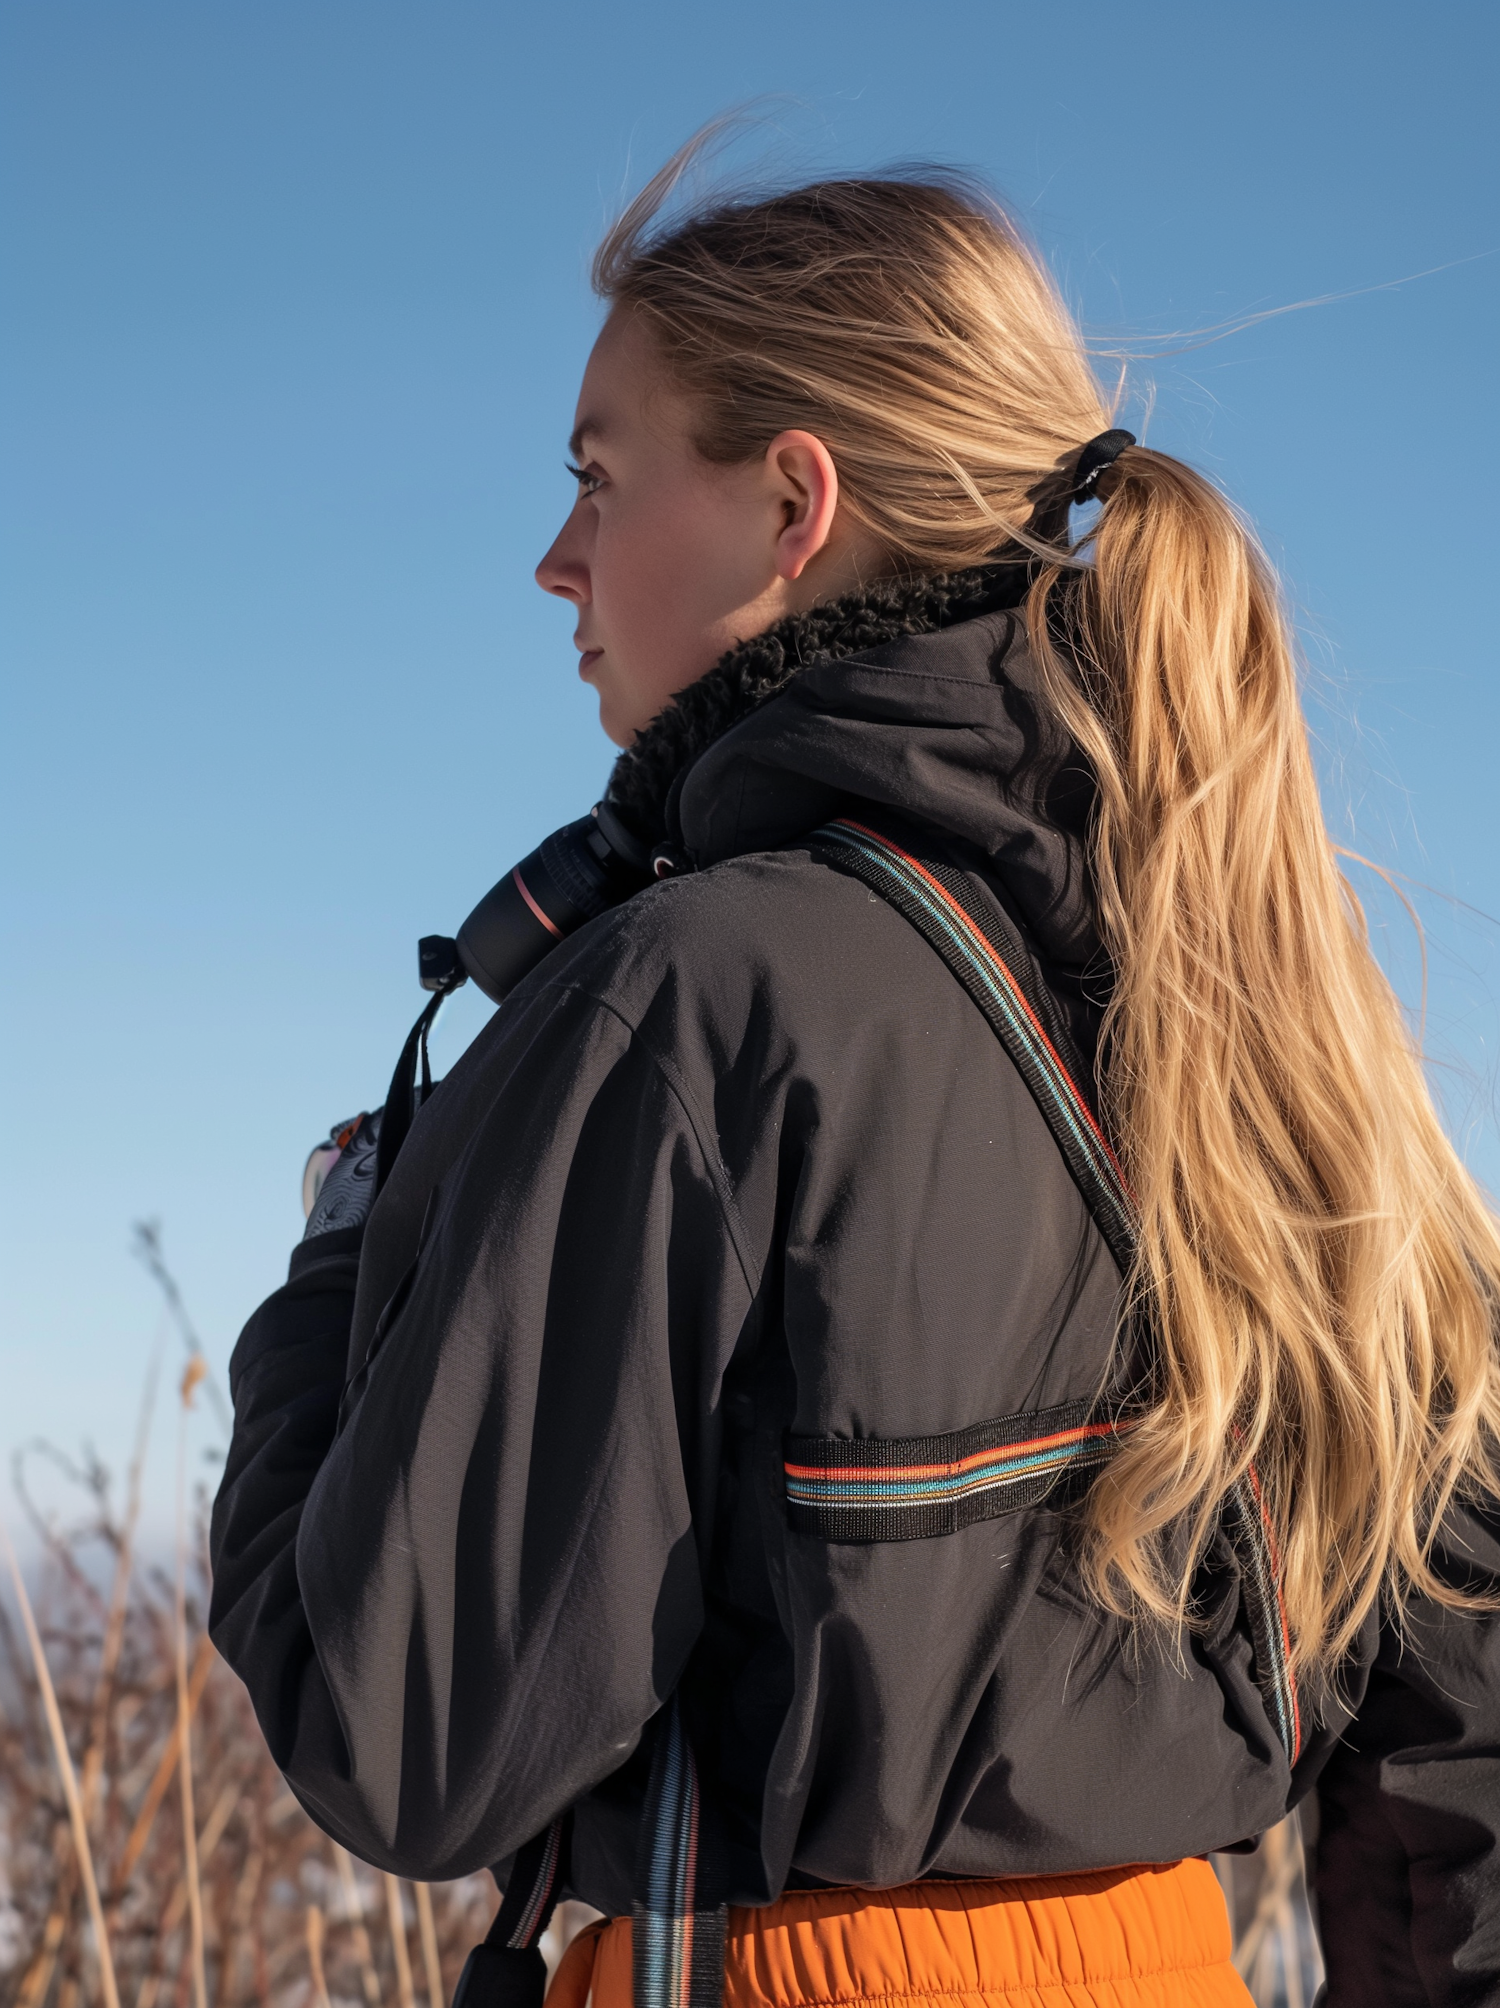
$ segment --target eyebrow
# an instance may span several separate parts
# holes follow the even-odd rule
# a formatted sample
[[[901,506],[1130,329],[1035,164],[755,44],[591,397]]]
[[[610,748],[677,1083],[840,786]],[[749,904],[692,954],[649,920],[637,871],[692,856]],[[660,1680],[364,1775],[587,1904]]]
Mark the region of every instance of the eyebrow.
[[[604,429],[598,420],[585,417],[577,426],[570,436],[567,449],[570,456],[575,460],[581,457],[584,439],[591,436],[599,436]]]

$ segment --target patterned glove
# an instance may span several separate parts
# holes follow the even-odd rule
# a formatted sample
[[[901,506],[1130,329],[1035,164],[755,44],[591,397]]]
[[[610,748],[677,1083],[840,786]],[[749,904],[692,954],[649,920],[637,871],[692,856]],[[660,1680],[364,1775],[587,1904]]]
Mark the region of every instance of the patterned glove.
[[[307,1221],[303,1241],[334,1230],[364,1225],[375,1196],[376,1156],[382,1110],[375,1110],[334,1126],[328,1142],[317,1146],[309,1156],[303,1176],[303,1203]]]

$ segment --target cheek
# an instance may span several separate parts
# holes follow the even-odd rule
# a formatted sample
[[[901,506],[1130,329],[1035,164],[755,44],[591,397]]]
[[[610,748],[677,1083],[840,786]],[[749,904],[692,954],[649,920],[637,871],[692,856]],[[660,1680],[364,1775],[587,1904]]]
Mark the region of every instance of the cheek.
[[[659,613],[676,596],[672,589],[690,578],[692,567],[667,512],[621,511],[601,521],[594,566],[595,596],[601,612],[613,625],[627,623],[630,633],[651,622],[653,612]]]
[[[593,569],[594,598],[616,668],[634,681],[647,677],[661,701],[706,670],[723,650],[723,623],[765,587],[748,558],[753,541],[745,536],[736,512],[726,508],[722,498],[698,484],[684,483],[676,493],[656,500],[651,507],[625,510],[601,522]]]

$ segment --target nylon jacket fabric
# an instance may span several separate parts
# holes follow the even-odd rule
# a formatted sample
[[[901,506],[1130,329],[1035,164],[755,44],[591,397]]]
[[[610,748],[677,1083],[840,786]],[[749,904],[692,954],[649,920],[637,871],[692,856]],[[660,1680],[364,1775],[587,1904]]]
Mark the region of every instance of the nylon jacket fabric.
[[[1357,2008],[1357,2004],[1500,2003],[1500,1623],[1492,1616],[1472,1617],[1423,1602],[1413,1607],[1404,1636],[1386,1627],[1357,1719],[1350,1725],[1319,1781],[1320,1830],[1317,1848],[1317,1892],[1329,1980],[1328,2008]],[[1492,1592],[1500,1579],[1500,1513],[1469,1508],[1451,1514],[1434,1560],[1439,1573],[1454,1588]]]
[[[1252,1841],[1310,1786],[1375,1681],[1367,1767],[1348,1771],[1353,1826],[1408,1889],[1432,2001],[1500,2000],[1493,1752],[1500,1742],[1496,1630],[1479,1621],[1430,1628],[1431,1683],[1458,1698],[1436,1721],[1371,1627],[1291,1771],[1260,1696],[1239,1573],[1226,1543],[1204,1565],[1201,1629],[1178,1654],[1120,1634],[1077,1590],[1067,1513],[1051,1500],[929,1540],[845,1544],[791,1531],[785,1506],[782,1437],[928,1438],[1093,1397],[1109,1371],[1121,1280],[1026,1088],[966,994],[905,919],[799,842],[831,814],[870,805],[913,819],[1024,933],[1031,969],[1085,1057],[1093,1053],[1102,978],[1084,865],[1088,780],[1040,704],[1017,617],[1003,610],[810,666],[695,758],[671,789],[670,831],[699,869],[643,893],[562,944],[501,1008],[420,1113],[358,1251],[303,1244],[288,1284],[249,1321],[231,1367],[237,1426],[213,1527],[215,1643],[246,1682],[275,1757],[312,1816],[369,1862],[430,1879],[501,1861],[572,1803],[572,1891],[612,1915],[628,1911],[653,1718],[679,1682],[733,1903],[764,1904],[788,1888],[1071,1873],[1192,1856]],[[1358,1938],[1362,1876],[1342,1873],[1335,1831],[1325,1887]],[[1462,1858],[1468,1895],[1437,1913],[1421,1864]],[[1426,1838],[1394,1840],[1389,1807],[1404,1785]]]

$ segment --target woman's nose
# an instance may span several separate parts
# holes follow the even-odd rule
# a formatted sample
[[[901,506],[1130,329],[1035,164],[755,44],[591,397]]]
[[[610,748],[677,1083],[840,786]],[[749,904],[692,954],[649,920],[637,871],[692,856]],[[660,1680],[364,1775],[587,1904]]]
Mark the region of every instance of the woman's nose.
[[[570,516],[552,545],[536,567],[534,576],[542,589],[577,604],[584,604],[590,598],[588,569],[584,560],[574,511]]]

